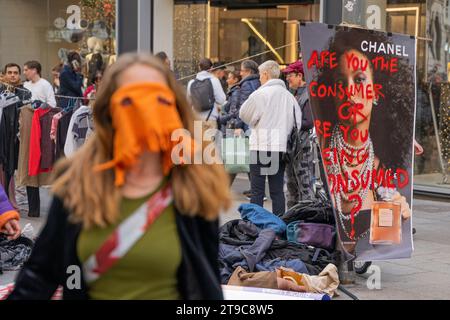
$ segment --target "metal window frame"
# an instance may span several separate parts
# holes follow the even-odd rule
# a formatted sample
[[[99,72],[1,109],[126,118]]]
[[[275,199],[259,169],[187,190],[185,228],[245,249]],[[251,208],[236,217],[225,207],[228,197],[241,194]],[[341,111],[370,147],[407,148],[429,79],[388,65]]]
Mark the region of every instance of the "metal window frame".
[[[152,52],[154,43],[154,27],[153,23],[154,11],[154,0],[116,0],[116,22],[117,30],[116,34],[117,48],[117,52],[119,55],[127,52],[133,52],[137,51],[144,52]]]

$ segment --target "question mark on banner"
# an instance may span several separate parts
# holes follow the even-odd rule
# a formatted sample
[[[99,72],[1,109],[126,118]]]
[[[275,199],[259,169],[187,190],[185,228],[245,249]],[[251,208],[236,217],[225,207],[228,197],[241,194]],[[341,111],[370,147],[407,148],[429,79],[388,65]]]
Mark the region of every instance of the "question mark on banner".
[[[355,202],[355,204],[352,208],[350,213],[351,217],[351,225],[352,227],[350,236],[353,240],[355,235],[354,222],[354,218],[356,213],[359,212],[362,207],[362,201],[361,197],[357,194],[355,194],[349,196],[349,201],[351,202]]]

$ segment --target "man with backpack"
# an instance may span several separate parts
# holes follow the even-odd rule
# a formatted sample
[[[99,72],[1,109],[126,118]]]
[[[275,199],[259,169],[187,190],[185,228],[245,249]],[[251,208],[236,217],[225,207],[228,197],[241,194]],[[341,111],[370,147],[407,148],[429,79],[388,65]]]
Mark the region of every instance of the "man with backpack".
[[[201,119],[212,124],[212,126],[216,127],[215,123],[219,114],[219,108],[225,103],[226,97],[220,82],[210,71],[213,65],[210,59],[205,58],[200,61],[199,66],[200,71],[195,78],[188,83],[187,92],[195,110],[200,114]]]

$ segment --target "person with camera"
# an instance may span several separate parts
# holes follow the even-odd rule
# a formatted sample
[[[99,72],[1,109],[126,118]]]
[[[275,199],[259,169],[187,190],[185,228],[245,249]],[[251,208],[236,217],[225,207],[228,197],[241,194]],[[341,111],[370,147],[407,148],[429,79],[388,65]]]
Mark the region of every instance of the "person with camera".
[[[74,51],[70,51],[68,55],[68,62],[64,66],[62,71],[60,75],[60,88],[58,94],[62,96],[79,97],[83,97],[82,86],[83,88],[83,77],[81,73],[81,58],[78,52]],[[70,106],[70,104],[74,104],[74,99],[66,98],[62,98],[60,101],[60,107],[64,109]]]

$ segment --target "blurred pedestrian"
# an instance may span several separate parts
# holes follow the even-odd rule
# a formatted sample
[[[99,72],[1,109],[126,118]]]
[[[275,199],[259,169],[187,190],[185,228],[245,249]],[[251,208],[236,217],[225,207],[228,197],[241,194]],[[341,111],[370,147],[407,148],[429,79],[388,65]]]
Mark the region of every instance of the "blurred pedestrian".
[[[170,139],[174,130],[188,131],[193,138],[194,116],[185,95],[173,76],[156,58],[145,54],[128,53],[120,56],[115,64],[106,71],[94,105],[95,133],[75,155],[58,163],[53,186],[54,197],[49,212],[47,223],[35,244],[31,256],[18,276],[15,288],[8,299],[50,299],[59,285],[63,286],[63,299],[106,299],[111,300],[140,299],[223,299],[218,266],[218,216],[220,211],[229,207],[230,199],[226,172],[219,164],[181,165],[172,156],[172,149],[178,143]],[[79,287],[73,285],[71,270],[79,270]]]

